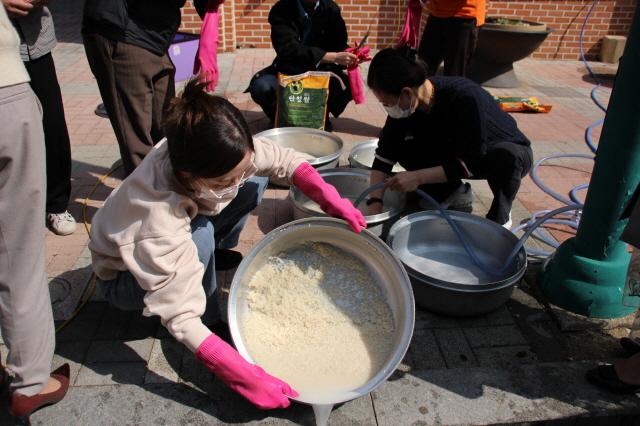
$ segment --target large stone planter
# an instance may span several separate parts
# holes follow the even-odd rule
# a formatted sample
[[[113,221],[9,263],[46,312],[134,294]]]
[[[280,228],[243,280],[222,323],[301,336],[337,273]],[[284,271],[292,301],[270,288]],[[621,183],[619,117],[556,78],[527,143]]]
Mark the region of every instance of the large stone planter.
[[[519,87],[520,83],[513,68],[513,63],[526,57],[535,51],[552,31],[546,25],[535,22],[494,17],[488,17],[486,22],[479,30],[478,43],[471,62],[468,77],[480,84],[488,87],[507,88]]]

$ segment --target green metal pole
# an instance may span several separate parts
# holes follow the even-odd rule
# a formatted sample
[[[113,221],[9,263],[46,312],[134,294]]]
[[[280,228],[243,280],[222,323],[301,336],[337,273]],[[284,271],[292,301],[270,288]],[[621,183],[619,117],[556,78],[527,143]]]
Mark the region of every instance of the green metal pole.
[[[635,309],[622,305],[623,289],[630,257],[625,244],[618,239],[626,223],[618,218],[640,180],[640,8],[636,7],[633,23],[631,27],[610,100],[599,144],[594,167],[577,235],[561,244],[549,262],[541,278],[541,288],[553,304],[576,313],[595,318],[611,318],[625,316]]]

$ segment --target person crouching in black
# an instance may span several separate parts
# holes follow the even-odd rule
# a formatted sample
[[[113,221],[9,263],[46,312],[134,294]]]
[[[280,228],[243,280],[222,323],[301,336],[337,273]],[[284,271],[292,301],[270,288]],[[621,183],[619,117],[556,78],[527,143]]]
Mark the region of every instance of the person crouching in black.
[[[344,51],[348,46],[348,37],[345,23],[338,5],[333,0],[280,0],[271,9],[268,20],[271,26],[271,40],[276,53],[276,58],[272,64],[254,75],[247,90],[255,102],[259,104],[272,123],[275,122],[276,102],[277,72],[287,75],[295,75],[310,71],[328,71],[333,72],[342,79],[346,89],[333,77],[330,82],[327,111],[338,117],[344,110],[352,98],[347,75],[343,71],[357,61],[356,55]],[[327,131],[331,127],[327,118]]]
[[[408,192],[421,189],[449,208],[470,212],[472,201],[470,185],[462,183],[462,179],[486,179],[494,196],[487,218],[507,228],[511,228],[511,208],[522,179],[532,167],[533,155],[529,140],[518,128],[514,119],[499,108],[493,97],[477,84],[464,77],[428,76],[426,65],[407,47],[382,49],[372,60],[368,76],[368,85],[389,115],[381,133],[373,165],[371,185],[387,180],[386,188]],[[383,190],[372,193],[368,203],[372,215],[382,211]],[[392,168],[397,162],[407,170],[389,178]]]

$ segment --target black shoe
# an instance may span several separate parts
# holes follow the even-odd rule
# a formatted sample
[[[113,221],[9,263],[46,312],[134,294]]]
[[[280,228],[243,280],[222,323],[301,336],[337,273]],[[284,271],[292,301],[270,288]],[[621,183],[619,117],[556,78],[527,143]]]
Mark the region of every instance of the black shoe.
[[[618,394],[632,394],[640,391],[640,385],[635,385],[626,383],[620,380],[613,365],[609,364],[601,365],[586,372],[586,379],[592,384]]]
[[[227,249],[216,249],[214,253],[215,259],[215,269],[218,271],[223,271],[235,268],[240,264],[243,258],[242,254],[236,251]]]
[[[619,342],[622,347],[627,353],[630,357],[640,352],[640,340],[627,337],[624,337],[619,340]]]

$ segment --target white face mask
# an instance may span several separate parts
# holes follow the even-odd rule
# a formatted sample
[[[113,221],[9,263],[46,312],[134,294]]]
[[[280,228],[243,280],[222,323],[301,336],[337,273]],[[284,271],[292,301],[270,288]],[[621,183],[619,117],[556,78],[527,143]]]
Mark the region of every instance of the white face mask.
[[[229,201],[236,197],[240,189],[258,170],[252,160],[251,165],[243,173],[238,183],[234,185],[221,189],[215,190],[208,188],[197,190],[195,192],[197,198],[207,201],[217,203]]]
[[[217,203],[228,201],[232,200],[238,193],[240,188],[244,183],[243,181],[237,185],[230,187],[217,191],[210,189],[201,190],[196,192],[196,197],[202,200]]]
[[[406,118],[413,114],[417,108],[417,102],[414,102],[413,94],[412,93],[410,106],[408,109],[404,109],[399,106],[400,97],[395,105],[391,106],[383,106],[387,113],[391,118],[397,119],[401,119]]]

